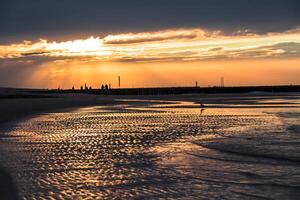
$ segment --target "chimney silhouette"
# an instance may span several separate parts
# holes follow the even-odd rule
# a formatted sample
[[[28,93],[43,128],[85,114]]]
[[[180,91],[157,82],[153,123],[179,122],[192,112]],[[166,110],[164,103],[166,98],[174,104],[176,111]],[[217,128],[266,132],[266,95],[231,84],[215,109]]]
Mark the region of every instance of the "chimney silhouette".
[[[220,80],[220,86],[223,87],[225,86],[224,81],[224,77],[221,77]]]

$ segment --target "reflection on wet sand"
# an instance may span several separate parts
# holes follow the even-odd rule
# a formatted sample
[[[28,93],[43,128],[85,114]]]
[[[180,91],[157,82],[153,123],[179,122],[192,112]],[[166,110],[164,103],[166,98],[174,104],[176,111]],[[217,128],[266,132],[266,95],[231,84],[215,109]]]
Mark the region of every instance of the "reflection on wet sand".
[[[191,102],[171,102],[154,101],[146,103],[136,103],[128,100],[128,104],[109,106],[84,108],[62,113],[51,113],[38,116],[16,124],[14,129],[2,133],[0,149],[3,153],[0,157],[1,164],[11,169],[17,183],[21,197],[30,199],[37,198],[90,198],[94,199],[113,198],[129,199],[134,198],[181,198],[185,199],[226,198],[235,199],[284,198],[292,198],[299,194],[300,180],[299,156],[300,152],[299,145],[300,139],[297,129],[299,125],[299,112],[292,108],[272,107],[258,108],[209,108],[201,109],[198,105]],[[292,126],[294,131],[289,131]]]

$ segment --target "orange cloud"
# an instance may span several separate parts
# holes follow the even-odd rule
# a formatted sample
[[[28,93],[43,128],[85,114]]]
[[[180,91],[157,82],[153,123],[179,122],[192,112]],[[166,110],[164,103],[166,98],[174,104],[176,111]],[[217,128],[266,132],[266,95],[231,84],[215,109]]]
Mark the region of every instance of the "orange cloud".
[[[220,33],[220,31],[207,31],[200,29],[180,29],[178,30],[168,30],[153,32],[134,33],[130,33],[115,35],[109,35],[104,38],[104,43],[109,44],[131,44],[135,43],[154,42],[160,41],[177,40],[182,40],[203,39],[212,38],[218,36]]]
[[[208,60],[219,59],[249,59],[264,58],[287,57],[296,57],[300,55],[300,32],[298,29],[280,33],[272,33],[261,35],[254,34],[247,31],[241,31],[233,35],[224,35],[219,31],[209,31],[201,29],[180,29],[176,30],[165,30],[153,32],[131,33],[109,35],[102,38],[98,37],[61,42],[50,42],[42,39],[37,42],[24,41],[23,43],[7,45],[0,45],[0,58],[5,59],[20,58],[43,57],[53,58],[54,60],[73,59],[83,59],[101,61],[143,62],[172,61]]]

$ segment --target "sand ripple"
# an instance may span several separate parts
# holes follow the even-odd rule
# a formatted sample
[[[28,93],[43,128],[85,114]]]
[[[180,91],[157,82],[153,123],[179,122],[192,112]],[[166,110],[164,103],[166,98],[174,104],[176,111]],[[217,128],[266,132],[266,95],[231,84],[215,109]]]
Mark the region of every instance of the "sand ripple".
[[[253,182],[242,182],[244,177],[259,180],[261,176],[252,172],[235,171],[234,176],[224,168],[220,174],[221,162],[230,160],[215,153],[209,154],[205,153],[201,154],[204,150],[190,151],[181,151],[186,147],[191,147],[194,141],[202,141],[202,145],[212,149],[212,143],[208,143],[209,139],[228,138],[233,137],[242,132],[260,127],[266,126],[271,122],[281,127],[280,123],[274,122],[274,118],[268,118],[266,114],[253,113],[249,111],[223,111],[211,109],[206,111],[194,108],[189,109],[171,108],[166,107],[162,108],[157,107],[152,109],[145,107],[141,108],[111,107],[93,107],[85,109],[79,109],[69,112],[41,115],[17,124],[15,128],[7,133],[8,137],[1,138],[1,148],[4,153],[0,158],[0,162],[7,167],[14,173],[21,197],[25,199],[45,198],[62,199],[73,199],[79,198],[96,199],[181,198],[223,198],[227,197],[239,199],[258,198],[263,196],[245,192],[245,188],[252,189]],[[250,160],[244,159],[231,158],[232,163],[246,163]],[[187,165],[187,158],[193,158],[196,165]],[[185,159],[174,156],[179,148]],[[239,185],[244,184],[243,190],[239,187],[227,189],[231,185]],[[210,167],[215,163],[215,168],[206,167],[206,161]],[[205,160],[204,164],[198,160]],[[223,165],[229,169],[230,165]],[[216,169],[219,173],[213,173]]]

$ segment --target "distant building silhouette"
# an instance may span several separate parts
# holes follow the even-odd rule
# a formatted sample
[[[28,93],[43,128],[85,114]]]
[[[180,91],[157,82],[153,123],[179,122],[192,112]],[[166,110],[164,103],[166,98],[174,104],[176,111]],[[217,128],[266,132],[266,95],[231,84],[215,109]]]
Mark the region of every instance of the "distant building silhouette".
[[[221,77],[220,80],[220,87],[224,87],[225,86],[224,81],[224,77]]]

